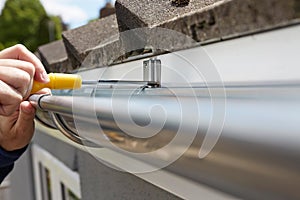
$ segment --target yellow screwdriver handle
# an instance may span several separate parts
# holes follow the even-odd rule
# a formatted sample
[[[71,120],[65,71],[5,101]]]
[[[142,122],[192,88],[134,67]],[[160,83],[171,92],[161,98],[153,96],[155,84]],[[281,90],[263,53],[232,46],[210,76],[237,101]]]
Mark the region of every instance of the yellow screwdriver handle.
[[[51,73],[47,75],[49,76],[50,82],[45,84],[46,83],[42,83],[35,81],[34,80],[33,86],[31,92],[31,94],[33,94],[44,88],[55,89],[61,89],[59,90],[66,89],[80,89],[82,85],[82,79],[80,75],[70,74],[55,73]]]

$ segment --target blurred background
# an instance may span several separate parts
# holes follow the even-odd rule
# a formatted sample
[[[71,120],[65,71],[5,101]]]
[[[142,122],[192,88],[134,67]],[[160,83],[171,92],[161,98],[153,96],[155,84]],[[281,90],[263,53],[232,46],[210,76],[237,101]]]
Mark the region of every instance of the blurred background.
[[[61,32],[65,30],[72,29],[86,24],[91,21],[100,17],[100,10],[105,7],[109,7],[115,4],[115,0],[52,0],[0,0],[0,30],[6,30],[0,32],[0,50],[15,44],[21,43],[28,47],[31,51],[35,51],[38,46],[60,39],[61,39]]]

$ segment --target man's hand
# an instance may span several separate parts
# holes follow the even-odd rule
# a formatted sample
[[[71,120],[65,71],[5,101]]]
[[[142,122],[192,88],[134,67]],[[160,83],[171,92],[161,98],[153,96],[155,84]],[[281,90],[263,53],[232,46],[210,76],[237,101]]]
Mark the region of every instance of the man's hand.
[[[11,151],[23,148],[29,143],[33,135],[34,129],[34,123],[35,109],[27,100],[31,91],[33,80],[45,83],[49,82],[47,74],[43,66],[37,57],[22,45],[16,45],[0,52],[0,146],[7,151]]]

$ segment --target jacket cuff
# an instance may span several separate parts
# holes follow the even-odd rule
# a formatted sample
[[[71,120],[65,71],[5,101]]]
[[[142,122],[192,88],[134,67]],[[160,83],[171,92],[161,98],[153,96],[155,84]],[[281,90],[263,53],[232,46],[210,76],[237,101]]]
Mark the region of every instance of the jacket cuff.
[[[12,151],[7,151],[2,148],[1,146],[0,148],[0,167],[3,167],[11,165],[25,152],[28,146],[27,146],[23,148],[18,150]]]

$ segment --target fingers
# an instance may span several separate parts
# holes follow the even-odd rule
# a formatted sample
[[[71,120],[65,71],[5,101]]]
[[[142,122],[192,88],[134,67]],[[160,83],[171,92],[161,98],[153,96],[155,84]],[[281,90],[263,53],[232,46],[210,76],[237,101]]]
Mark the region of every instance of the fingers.
[[[37,57],[22,45],[16,45],[0,52],[0,126],[0,143],[1,147],[9,151],[19,149],[25,147],[30,141],[33,135],[34,129],[34,125],[35,109],[28,101],[24,101],[29,94],[32,86],[33,80],[44,83],[49,82],[49,78],[42,64]],[[44,93],[48,93],[48,91],[44,91]]]
[[[50,89],[48,88],[44,88],[42,89],[35,94],[50,94],[51,96],[52,93]]]
[[[18,118],[15,126],[17,130],[16,131],[19,137],[20,141],[18,148],[18,149],[22,148],[27,145],[30,141],[33,135],[34,131],[34,124],[35,112],[35,108],[27,101],[25,101],[20,104],[19,118],[18,116]]]
[[[18,109],[21,102],[29,96],[33,81],[33,77],[35,72],[35,68],[31,63],[23,61],[18,60],[6,59],[0,59],[0,99],[0,115],[8,116]]]
[[[20,104],[23,100],[23,95],[21,94],[15,89],[8,85],[2,81],[0,81],[0,115],[5,116],[9,116],[15,112],[17,110],[18,110]]]
[[[28,73],[25,72],[25,71],[14,68],[9,68],[10,67],[3,69],[4,68],[0,68],[0,80],[10,86],[14,89],[18,91],[18,93],[20,93],[24,99],[27,98],[29,92],[32,87],[33,80]],[[5,96],[1,96],[0,99],[4,98],[8,98]],[[0,89],[1,91],[2,89],[2,88]]]
[[[27,127],[29,123],[30,123],[34,120],[35,114],[35,108],[27,101],[23,101],[20,105],[19,117],[17,122],[17,126],[23,128]]]
[[[49,82],[49,79],[47,74],[42,64],[39,59],[24,46],[19,44],[12,47],[6,49],[0,52],[0,59],[15,59],[19,60],[26,61],[33,64],[35,68],[35,72],[34,79],[37,81],[45,83]]]
[[[4,82],[13,87],[17,90],[23,95],[24,99],[28,98],[29,95],[32,87],[34,74],[35,74],[35,68],[32,63],[31,63],[24,61],[9,59],[0,59],[0,80],[4,81]]]
[[[25,61],[10,59],[0,59],[0,66],[3,67],[11,67],[16,68],[22,70],[26,72],[30,75],[31,78],[33,78],[35,74],[35,68],[33,64],[29,62]]]
[[[3,118],[4,117],[0,117],[1,121],[1,128],[2,130],[0,134],[1,136],[2,141],[0,141],[1,147],[7,151],[12,151],[23,148],[24,147],[29,143],[32,138],[34,131],[34,124],[35,110],[33,106],[27,101],[23,101],[19,106],[20,106],[19,111],[14,113],[15,116]]]

